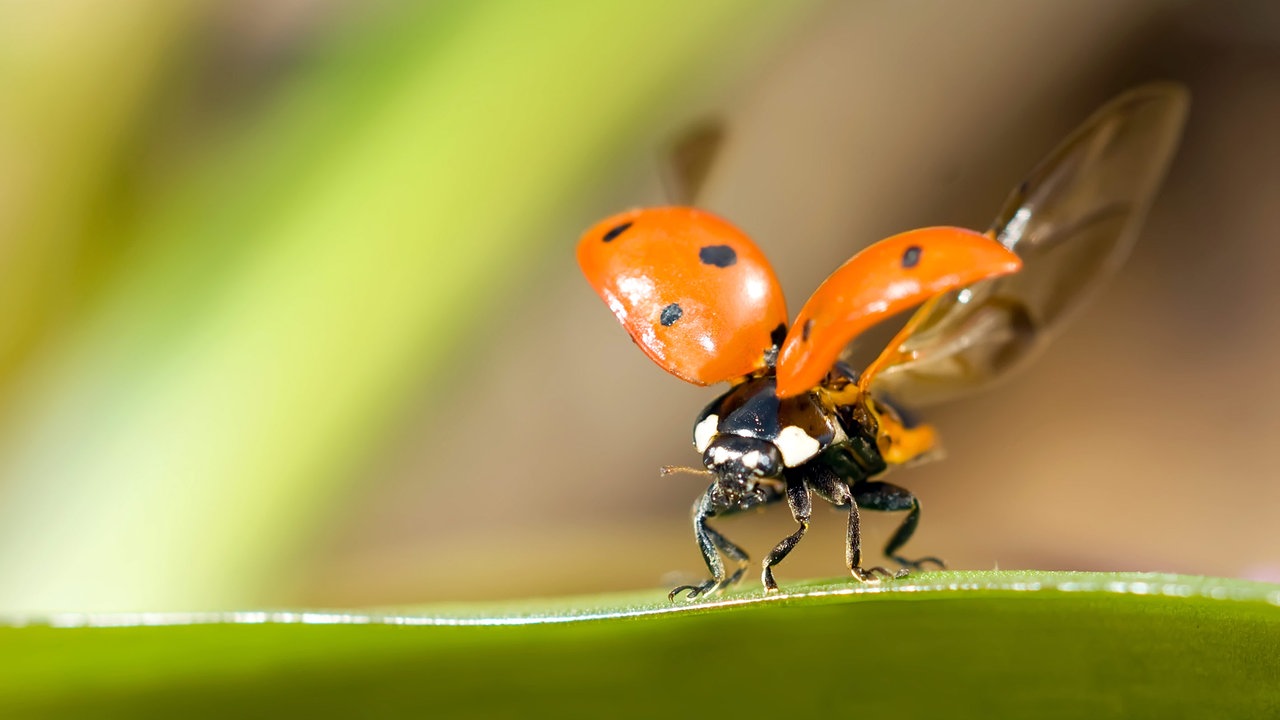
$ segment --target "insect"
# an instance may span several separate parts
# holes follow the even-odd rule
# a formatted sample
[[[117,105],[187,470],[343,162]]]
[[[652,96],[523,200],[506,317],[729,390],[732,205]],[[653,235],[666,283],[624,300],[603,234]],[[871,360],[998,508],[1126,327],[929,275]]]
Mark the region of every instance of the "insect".
[[[918,525],[922,505],[910,491],[879,479],[889,468],[925,458],[937,447],[932,427],[907,423],[898,408],[923,406],[982,387],[1033,357],[1087,294],[1122,263],[1175,152],[1189,100],[1182,86],[1160,82],[1129,90],[1098,110],[1018,185],[986,233],[944,226],[914,230],[882,240],[858,252],[819,286],[790,325],[781,289],[763,252],[742,232],[718,216],[690,207],[638,208],[601,221],[581,236],[576,256],[587,279],[639,347],[665,371],[696,385],[731,384],[694,421],[693,444],[712,482],[693,507],[693,531],[711,578],[671,590],[670,599],[709,596],[739,581],[749,566],[748,554],[709,523],[711,519],[785,501],[797,526],[764,557],[761,569],[765,591],[777,591],[773,568],[795,548],[810,526],[814,495],[848,511],[845,565],[856,580],[872,583],[943,563],[935,557],[908,558],[901,552]],[[883,552],[901,568],[863,567],[859,510],[906,512]],[[876,359],[861,367],[852,367],[854,341],[873,325],[916,308]]]

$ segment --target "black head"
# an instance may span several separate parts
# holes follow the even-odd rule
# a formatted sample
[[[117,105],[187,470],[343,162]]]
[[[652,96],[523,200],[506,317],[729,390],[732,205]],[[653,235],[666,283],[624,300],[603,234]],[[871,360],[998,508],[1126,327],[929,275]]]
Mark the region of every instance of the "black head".
[[[752,480],[764,478],[775,478],[781,475],[784,465],[780,450],[771,442],[755,438],[731,434],[717,434],[703,453],[703,464],[719,477]]]
[[[717,434],[703,453],[703,464],[715,474],[717,479],[712,488],[713,502],[721,507],[750,506],[761,492],[756,483],[762,480],[780,477],[784,468],[784,463],[780,452],[773,443],[761,439],[730,434]]]

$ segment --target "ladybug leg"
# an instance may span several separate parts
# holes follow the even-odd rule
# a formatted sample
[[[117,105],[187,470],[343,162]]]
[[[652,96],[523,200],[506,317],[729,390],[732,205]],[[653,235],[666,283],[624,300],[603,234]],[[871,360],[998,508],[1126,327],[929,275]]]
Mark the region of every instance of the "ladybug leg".
[[[712,527],[704,523],[703,528],[717,549],[726,556],[733,560],[737,566],[733,574],[723,582],[722,587],[728,587],[736,584],[744,574],[749,564],[749,557],[747,553]]]
[[[883,579],[892,579],[895,575],[885,568],[877,566],[866,568],[861,567],[861,545],[859,505],[844,478],[833,468],[825,464],[810,463],[817,465],[807,479],[812,490],[837,507],[848,507],[849,511],[846,544],[846,566],[853,577],[863,582],[878,582]]]
[[[786,498],[793,517],[799,526],[795,532],[778,543],[763,561],[762,582],[766,592],[775,592],[779,589],[772,573],[772,567],[782,561],[803,537],[808,529],[812,510],[812,505],[809,488],[798,474],[788,474],[786,481]]]
[[[725,565],[717,549],[717,539],[731,545],[725,538],[707,524],[707,519],[716,515],[716,510],[711,500],[712,494],[710,488],[693,506],[693,524],[696,541],[712,578],[697,585],[683,585],[672,589],[668,595],[669,601],[674,602],[678,594],[687,593],[684,600],[691,600],[717,590],[726,579]],[[746,567],[745,554],[734,544],[736,550],[743,555],[743,560],[739,562],[740,566]],[[738,571],[734,576],[741,576]]]
[[[910,491],[892,484],[883,482],[863,482],[852,486],[856,502],[867,509],[879,511],[909,511],[907,516],[902,522],[887,543],[884,551],[885,555],[902,565],[903,569],[898,572],[896,576],[901,577],[911,570],[923,570],[926,564],[936,565],[938,569],[945,569],[945,563],[937,557],[927,556],[912,561],[897,553],[914,534],[919,521],[921,507],[919,501]]]
[[[740,499],[737,504],[729,505],[718,501],[717,484],[713,483],[693,507],[693,521],[695,538],[712,577],[697,585],[684,585],[673,589],[667,596],[673,603],[678,595],[685,594],[685,601],[715,593],[738,582],[748,566],[749,558],[745,552],[708,524],[708,518],[728,515],[775,501],[781,497],[777,491],[762,485],[759,494]],[[737,566],[732,575],[728,575],[721,553],[733,560]]]

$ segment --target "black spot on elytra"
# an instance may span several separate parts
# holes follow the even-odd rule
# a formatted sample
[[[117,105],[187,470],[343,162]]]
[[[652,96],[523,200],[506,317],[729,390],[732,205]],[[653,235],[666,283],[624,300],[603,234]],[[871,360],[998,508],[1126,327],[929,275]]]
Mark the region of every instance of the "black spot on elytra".
[[[801,339],[806,342],[808,341],[811,333],[814,322],[813,319],[807,319],[803,325]]]
[[[682,317],[683,312],[681,307],[677,303],[672,303],[663,308],[660,315],[660,322],[662,326],[668,327],[672,325]]]
[[[919,246],[913,245],[905,250],[902,255],[901,264],[903,268],[913,268],[918,264],[923,250]]]
[[[781,323],[771,331],[770,336],[771,342],[776,346],[780,346],[785,339],[787,331],[787,327],[786,323]]]
[[[615,239],[632,226],[633,222],[625,222],[611,229],[603,236],[602,240],[607,243]]]
[[[717,267],[724,268],[728,267],[736,263],[737,259],[736,253],[733,248],[727,245],[713,245],[702,247],[699,251],[699,258],[704,264],[713,265]]]

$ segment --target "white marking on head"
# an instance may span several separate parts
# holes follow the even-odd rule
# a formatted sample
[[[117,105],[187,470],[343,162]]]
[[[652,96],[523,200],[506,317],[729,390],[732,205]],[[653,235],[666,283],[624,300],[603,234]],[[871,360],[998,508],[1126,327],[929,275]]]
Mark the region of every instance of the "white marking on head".
[[[732,458],[732,453],[722,445],[719,445],[711,450],[711,456],[712,464],[717,466],[727,464]]]
[[[717,432],[719,416],[715,414],[710,414],[695,426],[694,431],[694,441],[695,449],[700,453],[705,452]]]
[[[784,463],[787,467],[795,467],[805,462],[817,454],[821,447],[819,441],[811,437],[802,429],[797,426],[786,426],[778,435],[774,442],[782,456]]]

